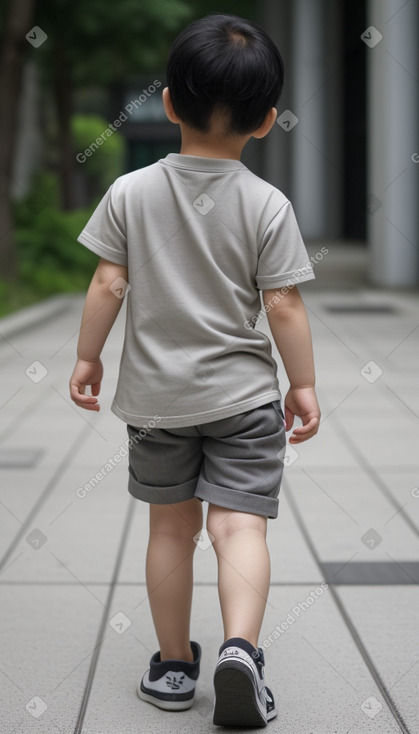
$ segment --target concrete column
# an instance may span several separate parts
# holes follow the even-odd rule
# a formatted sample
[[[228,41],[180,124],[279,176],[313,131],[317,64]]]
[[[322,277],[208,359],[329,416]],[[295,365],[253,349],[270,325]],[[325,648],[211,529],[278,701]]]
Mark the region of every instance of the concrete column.
[[[419,96],[418,88],[419,76],[418,52],[419,8],[416,0],[400,5],[399,0],[368,0],[368,27],[374,26],[364,37],[367,42],[368,94],[368,172],[367,227],[369,246],[369,275],[372,282],[378,285],[401,286],[412,286],[419,283]]]
[[[259,16],[256,21],[265,29],[279,49],[284,63],[285,71],[285,80],[282,94],[277,106],[278,114],[291,107],[292,90],[291,51],[291,16],[289,0],[265,0],[257,5]],[[290,138],[276,123],[266,138],[257,142],[262,152],[262,169],[261,174],[265,179],[278,188],[289,198],[291,198],[291,151]]]
[[[279,48],[285,64],[285,81],[283,94],[277,106],[279,117],[289,109],[299,119],[298,123],[289,129],[277,124],[268,136],[263,149],[263,176],[281,190],[293,203],[303,237],[309,239],[339,237],[342,225],[342,200],[343,178],[342,163],[343,145],[341,112],[342,82],[341,74],[342,66],[339,28],[341,12],[340,4],[332,0],[263,0],[259,22],[268,32]]]
[[[293,27],[292,42],[293,46],[292,81],[292,112],[298,117],[298,123],[289,134],[292,138],[292,198],[301,230],[306,238],[317,239],[324,235],[326,214],[326,147],[327,143],[325,121],[326,109],[325,86],[325,32],[324,21],[326,6],[325,0],[295,0],[293,4]]]

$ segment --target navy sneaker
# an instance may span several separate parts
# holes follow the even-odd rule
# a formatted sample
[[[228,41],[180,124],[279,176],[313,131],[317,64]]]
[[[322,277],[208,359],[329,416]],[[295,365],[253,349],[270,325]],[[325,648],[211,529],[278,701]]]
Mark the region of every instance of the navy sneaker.
[[[230,638],[220,647],[218,660],[214,676],[215,697],[213,717],[213,723],[222,726],[265,727],[269,721],[277,716],[274,700],[271,690],[265,685],[264,672],[265,661],[262,648],[254,648],[252,644],[242,638]]]
[[[201,655],[201,646],[196,642],[191,641],[190,644],[194,659],[192,663],[181,660],[160,660],[160,651],[154,654],[150,661],[150,667],[144,675],[137,689],[138,698],[153,704],[162,709],[174,711],[188,709],[193,705],[196,681],[198,680]]]

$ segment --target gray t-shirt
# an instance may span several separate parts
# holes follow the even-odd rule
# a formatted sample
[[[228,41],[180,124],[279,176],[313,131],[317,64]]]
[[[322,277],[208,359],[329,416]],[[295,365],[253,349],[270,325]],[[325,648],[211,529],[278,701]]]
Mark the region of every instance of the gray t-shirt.
[[[124,343],[117,386],[111,410],[126,423],[140,427],[159,418],[158,428],[171,428],[205,423],[241,413],[281,398],[277,375],[277,365],[272,356],[270,339],[257,328],[261,302],[260,291],[296,284],[315,277],[290,202],[278,189],[255,175],[239,160],[209,158],[171,153],[156,163],[119,177],[110,187],[77,240],[103,258],[128,267],[127,311]]]

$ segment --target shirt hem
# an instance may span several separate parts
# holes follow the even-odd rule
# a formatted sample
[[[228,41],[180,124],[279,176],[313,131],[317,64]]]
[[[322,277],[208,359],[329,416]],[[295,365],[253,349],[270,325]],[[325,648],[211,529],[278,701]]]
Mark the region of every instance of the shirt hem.
[[[123,255],[110,248],[98,240],[92,235],[85,231],[83,231],[77,238],[78,241],[96,254],[118,265],[127,266],[127,258]]]
[[[128,413],[119,408],[114,399],[111,405],[111,410],[115,415],[128,424],[134,427],[147,429],[147,423],[152,421],[155,428],[173,428],[190,426],[203,424],[240,414],[259,407],[264,404],[279,400],[282,398],[280,391],[276,389],[263,394],[227,407],[199,413],[176,416],[160,416],[156,414],[143,416],[135,414]]]
[[[297,269],[281,275],[263,276],[258,276],[256,279],[256,287],[260,290],[268,290],[282,287],[286,287],[290,288],[305,281],[312,280],[316,277],[313,271],[312,271],[296,276],[295,272],[299,270]]]

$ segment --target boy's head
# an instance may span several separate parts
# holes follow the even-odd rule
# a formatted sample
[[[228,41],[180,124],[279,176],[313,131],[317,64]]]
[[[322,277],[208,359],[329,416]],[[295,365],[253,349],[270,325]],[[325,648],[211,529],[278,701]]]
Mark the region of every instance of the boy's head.
[[[213,116],[222,116],[224,136],[231,137],[250,135],[261,126],[270,110],[279,100],[282,90],[284,78],[283,61],[277,48],[266,32],[253,22],[236,16],[223,14],[211,14],[188,25],[178,36],[171,47],[167,67],[167,82],[173,109],[179,120],[202,133],[210,132]]]

